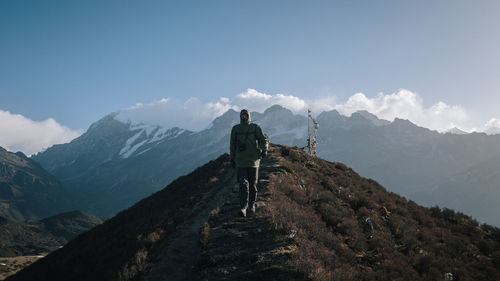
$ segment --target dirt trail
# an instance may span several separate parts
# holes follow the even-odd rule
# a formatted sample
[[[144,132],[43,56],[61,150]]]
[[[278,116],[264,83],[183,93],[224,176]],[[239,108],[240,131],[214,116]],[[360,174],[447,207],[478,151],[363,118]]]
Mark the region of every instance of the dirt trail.
[[[214,189],[204,195],[202,199],[193,208],[193,214],[197,214],[190,218],[177,227],[175,234],[164,242],[157,255],[158,259],[141,280],[149,281],[170,280],[174,281],[189,280],[193,280],[193,270],[198,263],[201,250],[199,246],[199,233],[200,227],[207,219],[211,210],[222,204],[232,193],[231,187],[235,184],[234,172],[229,170],[221,181],[221,189]]]
[[[285,264],[290,252],[294,250],[291,241],[287,236],[282,234],[272,222],[269,211],[267,209],[270,199],[268,187],[271,174],[281,171],[279,163],[279,148],[275,148],[270,151],[269,157],[262,161],[260,171],[260,178],[258,186],[258,199],[256,213],[244,218],[237,216],[238,208],[238,194],[232,192],[230,202],[225,203],[212,213],[208,221],[208,240],[203,246],[202,257],[200,262],[196,280],[210,281],[231,280],[257,280],[265,277],[265,280],[294,280],[296,276],[295,272]]]
[[[269,277],[272,271],[277,271],[276,280],[291,280],[283,273],[284,269],[280,262],[291,250],[289,241],[278,235],[277,230],[271,222],[266,206],[269,195],[267,187],[270,174],[279,171],[279,159],[270,153],[269,157],[262,161],[259,175],[257,212],[244,218],[238,216],[238,189],[233,169],[229,169],[221,183],[219,189],[214,189],[204,195],[203,199],[195,207],[194,216],[177,228],[175,235],[163,243],[157,255],[159,258],[141,280],[152,281],[167,280],[171,281],[212,280],[255,280],[256,273],[264,274]],[[205,243],[200,243],[200,230],[205,224],[207,235]]]

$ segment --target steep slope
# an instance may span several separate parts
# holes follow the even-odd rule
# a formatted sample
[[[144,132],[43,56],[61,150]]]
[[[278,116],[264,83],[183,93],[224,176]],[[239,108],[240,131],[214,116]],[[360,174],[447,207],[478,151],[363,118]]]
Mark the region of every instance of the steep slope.
[[[74,211],[61,214],[38,221],[27,221],[25,222],[13,221],[6,218],[0,217],[0,257],[8,257],[32,255],[38,255],[52,251],[57,249],[81,233],[90,229],[103,222],[100,218],[78,211]]]
[[[21,153],[11,153],[0,147],[0,215],[9,218],[17,220],[38,219],[77,208],[78,203],[73,195],[66,189],[62,185],[56,178],[41,167],[38,164]]]
[[[486,225],[481,226],[465,215],[437,208],[427,209],[386,190],[373,180],[363,178],[344,165],[310,157],[296,147],[272,146],[269,157],[262,162],[257,214],[246,218],[237,217],[237,195],[235,191],[234,170],[230,168],[227,154],[174,181],[170,185],[86,233],[7,280],[262,280],[447,280],[500,280],[500,230]]]

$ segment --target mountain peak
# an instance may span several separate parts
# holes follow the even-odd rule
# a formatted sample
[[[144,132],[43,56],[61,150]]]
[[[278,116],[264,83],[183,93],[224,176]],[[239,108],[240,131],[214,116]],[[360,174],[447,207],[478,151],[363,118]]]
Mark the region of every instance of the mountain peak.
[[[367,119],[371,119],[369,120],[374,119],[379,120],[379,118],[375,115],[365,110],[359,110],[361,111],[357,111],[354,113],[352,114],[358,114],[366,118]]]
[[[407,119],[395,118],[393,122],[391,123],[393,126],[400,127],[406,127],[408,128],[413,127],[417,127],[416,125],[409,120]]]
[[[500,248],[499,230],[490,226],[481,226],[469,217],[453,211],[422,207],[386,190],[375,181],[361,177],[342,163],[332,162],[308,156],[299,148],[271,145],[268,158],[263,159],[260,170],[259,197],[257,213],[246,218],[238,218],[238,194],[234,191],[233,171],[227,153],[188,174],[179,178],[163,189],[67,244],[64,248],[53,253],[7,280],[159,280],[168,276],[173,280],[247,280],[257,278],[264,280],[327,280],[337,276],[345,276],[345,280],[399,279],[404,280],[442,280],[444,275],[475,280],[499,280],[500,271],[497,265],[500,258],[490,250]]]
[[[342,115],[335,109],[334,110],[326,111],[322,112],[319,114],[317,119],[320,120],[330,119],[331,120],[340,120],[346,117]]]
[[[234,110],[232,108],[228,110],[225,113],[218,117],[214,119],[208,129],[212,128],[224,130],[225,129],[230,128],[235,124],[239,122],[239,113]]]
[[[292,111],[278,104],[275,104],[265,110],[264,113],[265,114],[269,114],[269,113],[285,111],[285,112],[289,112],[293,114]]]
[[[389,121],[380,119],[375,115],[365,110],[361,110],[363,111],[358,111],[352,114],[350,118],[359,119],[361,118],[366,120],[373,125],[378,126],[382,126],[390,124],[390,122]]]
[[[119,113],[120,112],[113,112],[103,117],[97,121],[91,124],[88,129],[87,132],[90,131],[100,128],[108,126],[117,122],[116,117]]]
[[[15,153],[15,154],[24,159],[29,159],[23,152],[19,151]]]

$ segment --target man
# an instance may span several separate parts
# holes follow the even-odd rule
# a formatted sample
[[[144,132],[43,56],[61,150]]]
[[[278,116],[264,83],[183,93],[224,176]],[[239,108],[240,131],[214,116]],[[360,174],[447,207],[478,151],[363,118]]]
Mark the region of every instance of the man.
[[[231,132],[230,147],[230,156],[232,165],[236,167],[237,171],[237,178],[240,189],[240,210],[239,214],[245,218],[248,211],[255,214],[255,205],[257,194],[258,170],[261,158],[267,157],[268,142],[261,129],[257,124],[251,123],[250,112],[244,108],[240,113],[240,124],[234,125]]]

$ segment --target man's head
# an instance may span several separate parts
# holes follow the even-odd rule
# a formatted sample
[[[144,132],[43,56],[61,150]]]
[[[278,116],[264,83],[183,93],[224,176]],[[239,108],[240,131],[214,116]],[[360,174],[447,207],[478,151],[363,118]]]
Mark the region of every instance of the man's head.
[[[241,110],[240,115],[240,122],[245,124],[249,124],[251,120],[250,116],[250,112],[246,109],[242,109],[244,110]]]

